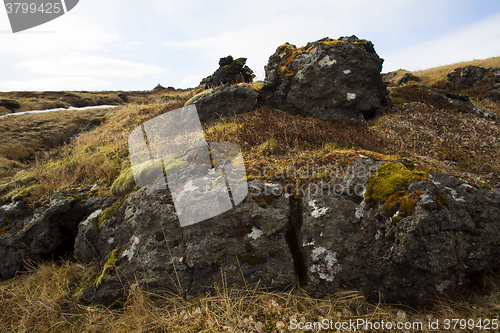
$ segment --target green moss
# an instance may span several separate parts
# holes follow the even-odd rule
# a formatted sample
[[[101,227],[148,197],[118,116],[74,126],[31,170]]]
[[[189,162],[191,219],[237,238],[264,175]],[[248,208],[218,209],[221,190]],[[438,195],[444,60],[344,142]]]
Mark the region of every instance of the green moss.
[[[165,94],[164,94],[161,99],[164,100],[180,100],[180,96],[179,95]]]
[[[150,161],[147,161],[141,164],[135,165],[133,168],[129,167],[124,170],[113,183],[110,190],[112,195],[119,198],[124,197],[133,191],[137,189],[134,174],[140,179],[148,179],[149,182],[153,182],[160,181],[160,179],[152,179],[152,176],[159,177],[163,177],[163,174],[157,176],[158,160],[154,160]],[[165,168],[170,174],[173,169],[177,171],[184,167],[188,164],[178,165],[180,164],[171,163],[176,158],[172,157],[171,159],[168,158],[164,161],[166,168]]]
[[[195,95],[190,99],[186,102],[184,106],[187,106],[195,103],[202,97],[208,94],[212,93],[213,89],[206,89]]]
[[[276,151],[279,147],[279,143],[276,139],[272,138],[264,142],[257,147],[257,151],[262,154],[272,153]]]
[[[365,194],[365,199],[368,201],[383,202],[387,201],[390,195],[407,187],[412,179],[412,173],[401,163],[386,163],[379,168],[377,173],[373,174],[368,181],[368,185]]]
[[[320,44],[327,46],[333,47],[338,45],[341,44],[346,43],[343,41],[337,40],[329,38],[325,40],[320,42]]]
[[[406,190],[412,180],[428,180],[428,171],[417,169],[411,171],[406,168],[404,164],[400,163],[394,163],[387,163],[378,168],[378,172],[373,174],[368,181],[368,185],[365,194],[365,200],[378,203],[387,201],[391,195],[397,192]]]
[[[106,222],[112,217],[114,216],[115,212],[115,210],[121,206],[123,202],[123,200],[117,200],[116,202],[112,204],[112,205],[101,212],[98,216],[98,228],[101,229]]]
[[[167,175],[177,172],[184,168],[188,166],[189,164],[184,157],[179,156],[181,155],[172,154],[166,158],[162,161],[164,170]]]
[[[109,253],[107,262],[105,264],[100,274],[95,281],[95,285],[98,289],[99,288],[105,280],[112,276],[115,268],[116,262],[118,261],[117,254],[120,249],[120,246],[118,246],[110,253]]]

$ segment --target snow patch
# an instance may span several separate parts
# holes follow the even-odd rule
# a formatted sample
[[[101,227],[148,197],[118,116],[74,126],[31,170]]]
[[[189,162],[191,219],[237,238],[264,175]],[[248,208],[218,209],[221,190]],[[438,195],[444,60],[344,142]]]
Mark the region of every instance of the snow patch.
[[[346,75],[351,73],[351,70],[345,70],[342,72]]]

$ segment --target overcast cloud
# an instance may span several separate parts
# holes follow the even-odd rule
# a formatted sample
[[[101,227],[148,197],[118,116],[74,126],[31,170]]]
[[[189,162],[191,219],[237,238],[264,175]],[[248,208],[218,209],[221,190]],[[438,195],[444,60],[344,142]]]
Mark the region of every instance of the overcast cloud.
[[[185,0],[181,1],[149,0],[138,1],[124,0],[82,0],[74,9],[58,19],[21,33],[12,34],[6,11],[0,8],[0,61],[1,65],[0,90],[149,90],[159,84],[181,88],[193,87],[216,69],[219,58],[228,55],[248,58],[247,63],[257,75],[257,79],[264,79],[264,67],[269,57],[279,45],[288,42],[301,46],[327,36],[334,38],[353,34],[372,41],[378,54],[385,59],[384,72],[400,69],[416,70],[463,61],[500,56],[500,1],[492,0],[467,1],[463,0],[407,0],[295,1],[254,1],[250,2]]]

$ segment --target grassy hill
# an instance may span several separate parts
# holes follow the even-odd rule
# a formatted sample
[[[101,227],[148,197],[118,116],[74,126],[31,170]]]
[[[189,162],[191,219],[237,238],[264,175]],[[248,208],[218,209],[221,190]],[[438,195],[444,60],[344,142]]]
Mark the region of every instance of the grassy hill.
[[[355,291],[343,291],[321,300],[310,298],[299,287],[283,292],[268,292],[257,288],[237,291],[220,290],[216,295],[187,300],[177,295],[161,299],[137,287],[123,307],[113,308],[79,303],[72,298],[70,286],[85,279],[86,265],[68,262],[56,264],[44,264],[30,272],[22,272],[14,279],[0,283],[0,332],[47,331],[95,331],[152,332],[162,331],[207,332],[225,331],[274,332],[287,331],[291,321],[320,321],[324,318],[336,318],[340,321],[366,319],[375,322],[385,321],[422,322],[426,325],[430,319],[464,319],[497,318],[500,314],[500,273],[496,272],[477,277],[473,288],[431,299],[425,306],[415,309],[384,304],[369,304],[361,294]],[[425,103],[411,101],[370,121],[367,126],[359,127],[297,116],[267,107],[260,107],[254,111],[203,125],[207,140],[232,142],[240,145],[246,165],[267,166],[272,181],[272,170],[292,165],[298,168],[308,162],[324,166],[346,166],[361,154],[380,160],[409,159],[429,169],[461,176],[480,186],[500,187],[500,121],[481,118],[472,114],[462,114],[452,110],[442,110]],[[107,195],[114,180],[129,167],[127,141],[130,132],[145,121],[182,106],[194,92],[188,90],[178,97],[173,96],[160,103],[158,98],[129,103],[112,110],[81,113],[64,112],[47,115],[12,116],[0,119],[0,163],[9,181],[0,185],[0,200],[5,203],[19,197],[30,203],[32,208],[46,205],[51,194],[57,191],[66,191],[76,187],[87,188],[96,183],[101,185],[100,194]],[[69,144],[59,147],[52,147],[50,140],[72,126],[80,127],[89,119],[99,116],[103,124],[91,132],[82,134]],[[480,61],[451,65],[413,73],[429,85],[438,82],[452,69],[469,64],[493,67],[499,66],[500,57]],[[493,111],[498,110],[498,103],[477,99]],[[412,332],[423,330],[407,329]]]

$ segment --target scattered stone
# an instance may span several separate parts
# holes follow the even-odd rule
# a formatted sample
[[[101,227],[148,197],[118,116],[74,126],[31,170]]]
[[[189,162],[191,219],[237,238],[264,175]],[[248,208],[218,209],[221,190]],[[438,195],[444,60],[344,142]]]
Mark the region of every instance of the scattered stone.
[[[478,93],[495,101],[500,101],[500,67],[486,69],[482,67],[472,66],[467,66],[460,68],[456,68],[448,74],[446,82],[449,88],[458,91],[470,89],[474,89]]]
[[[1,101],[0,99],[0,107],[4,107],[9,110],[9,111],[14,112],[14,110],[18,109],[21,107],[19,103],[17,101],[13,100],[2,99]]]
[[[410,82],[420,82],[421,80],[420,78],[410,73],[406,73],[398,82],[398,85],[404,85]]]
[[[23,268],[27,261],[34,260],[66,259],[72,256],[79,223],[98,209],[109,206],[114,201],[110,198],[97,196],[89,196],[85,190],[72,195],[56,194],[51,197],[49,208],[36,210],[33,215],[29,215],[29,211],[25,211],[24,201],[17,201],[5,206],[0,207],[0,222],[8,226],[0,236],[0,278],[5,279],[12,278],[16,273],[18,269]]]
[[[153,90],[154,91],[158,91],[165,90],[168,89],[164,87],[160,84],[158,84]]]
[[[310,115],[323,119],[348,123],[364,123],[358,118],[371,118],[375,116],[377,111],[389,105],[388,91],[380,73],[383,61],[376,53],[371,42],[353,37],[342,37],[337,40],[326,38],[317,41],[300,48],[287,43],[277,48],[276,52],[270,57],[266,69],[266,76],[260,95],[260,99],[263,103],[293,114]]]
[[[127,95],[124,93],[120,93],[117,95],[123,102],[128,103],[129,101]]]
[[[225,58],[220,58],[219,64],[219,68],[210,76],[202,80],[203,81],[199,84],[205,89],[213,88],[218,86],[227,84],[244,83],[249,83],[253,82],[254,75],[252,70],[246,65],[246,58],[239,58],[234,61],[232,56],[229,56]]]

